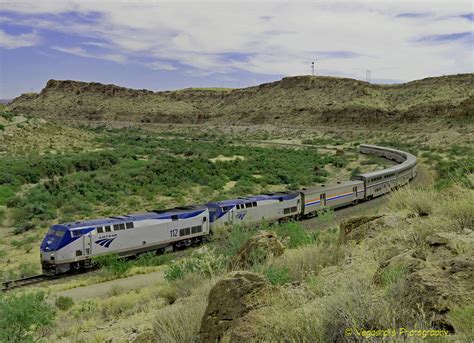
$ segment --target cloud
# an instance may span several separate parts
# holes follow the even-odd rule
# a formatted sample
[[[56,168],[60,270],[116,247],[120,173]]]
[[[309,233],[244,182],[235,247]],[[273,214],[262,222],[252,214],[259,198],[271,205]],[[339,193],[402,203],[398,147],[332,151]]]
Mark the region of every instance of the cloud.
[[[13,49],[17,48],[35,46],[40,42],[40,38],[36,32],[27,33],[15,35],[8,34],[8,33],[0,29],[0,47],[8,49]]]
[[[120,63],[125,63],[126,59],[123,55],[110,53],[91,53],[80,47],[61,47],[55,46],[51,48],[57,51],[83,57],[98,59],[110,61]]]
[[[454,41],[465,40],[472,43],[474,37],[473,32],[460,32],[456,33],[442,34],[426,36],[417,39],[418,42],[427,43],[441,43]]]
[[[55,42],[54,50],[90,58],[102,59],[123,63],[147,60],[146,67],[155,70],[181,70],[195,74],[226,73],[241,71],[259,74],[280,75],[309,74],[311,61],[316,60],[318,73],[337,73],[345,76],[360,77],[370,68],[374,77],[381,79],[412,79],[434,75],[472,71],[472,51],[465,43],[466,38],[454,39],[456,34],[469,32],[473,29],[464,14],[471,12],[471,2],[462,0],[454,2],[439,1],[421,2],[398,1],[308,2],[261,1],[243,2],[224,0],[218,2],[152,1],[128,2],[98,1],[21,1],[2,3],[3,16],[14,17],[16,24],[40,30],[56,31],[79,37],[81,41],[72,48],[59,47]],[[107,49],[107,53],[97,52],[97,48]]]
[[[170,63],[160,61],[157,61],[153,62],[144,64],[150,68],[150,69],[155,70],[160,70],[171,71],[178,70],[179,68]]]

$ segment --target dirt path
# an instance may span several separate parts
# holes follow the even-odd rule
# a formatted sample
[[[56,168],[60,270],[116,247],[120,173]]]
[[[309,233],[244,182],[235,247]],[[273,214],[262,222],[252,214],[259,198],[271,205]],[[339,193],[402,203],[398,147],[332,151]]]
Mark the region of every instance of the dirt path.
[[[161,271],[151,273],[135,275],[127,278],[113,280],[86,286],[79,287],[54,293],[53,295],[70,297],[75,301],[76,301],[88,298],[96,298],[109,296],[113,287],[120,287],[123,291],[128,291],[133,289],[137,289],[152,285],[154,283],[163,279],[164,273]]]

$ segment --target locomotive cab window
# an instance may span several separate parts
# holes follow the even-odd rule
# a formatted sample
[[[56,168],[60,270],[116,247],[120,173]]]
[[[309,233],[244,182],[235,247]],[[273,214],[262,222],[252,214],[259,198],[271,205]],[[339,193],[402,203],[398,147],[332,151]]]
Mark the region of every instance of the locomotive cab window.
[[[257,206],[257,202],[252,202],[252,206],[256,207]]]
[[[171,217],[172,221],[177,221],[178,219],[178,215],[172,215]]]
[[[105,226],[104,225],[105,232],[111,232],[111,226],[107,226],[109,225]]]
[[[104,232],[104,228],[102,227],[98,227],[96,229],[98,234],[99,233],[103,233]]]

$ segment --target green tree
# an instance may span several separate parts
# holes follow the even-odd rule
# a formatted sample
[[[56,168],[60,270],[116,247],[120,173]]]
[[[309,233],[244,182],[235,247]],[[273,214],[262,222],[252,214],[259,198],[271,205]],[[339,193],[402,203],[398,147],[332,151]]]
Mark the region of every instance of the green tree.
[[[35,293],[29,293],[25,294],[8,296],[0,295],[0,342],[30,342],[34,341],[34,337],[37,330],[42,327],[50,326],[53,322],[55,313],[52,307],[46,303],[44,293],[39,292]]]

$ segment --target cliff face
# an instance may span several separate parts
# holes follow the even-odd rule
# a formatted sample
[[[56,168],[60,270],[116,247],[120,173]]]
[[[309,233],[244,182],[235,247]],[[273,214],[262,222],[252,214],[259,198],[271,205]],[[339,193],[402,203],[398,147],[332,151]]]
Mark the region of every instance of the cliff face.
[[[111,120],[168,123],[186,123],[259,124],[268,123],[273,124],[298,125],[319,124],[384,125],[388,123],[411,122],[418,122],[426,119],[451,123],[471,121],[474,113],[474,74],[455,75],[431,78],[395,85],[378,85],[345,78],[302,76],[284,78],[280,81],[264,84],[254,87],[233,90],[223,89],[187,89],[175,91],[157,92],[129,89],[112,85],[74,81],[50,80],[40,94],[28,93],[16,98],[9,106],[10,111],[44,117],[64,119]]]

